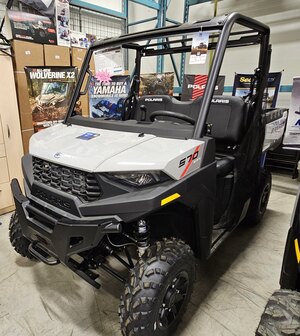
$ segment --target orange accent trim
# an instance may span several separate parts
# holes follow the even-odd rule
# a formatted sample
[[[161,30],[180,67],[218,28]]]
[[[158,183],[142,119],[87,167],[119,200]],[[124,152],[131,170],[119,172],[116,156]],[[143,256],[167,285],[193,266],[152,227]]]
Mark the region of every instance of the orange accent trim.
[[[181,178],[185,176],[191,165],[193,160],[192,159],[192,158],[197,151],[199,151],[200,147],[200,145],[198,145],[195,150],[190,160],[182,173],[180,177]]]

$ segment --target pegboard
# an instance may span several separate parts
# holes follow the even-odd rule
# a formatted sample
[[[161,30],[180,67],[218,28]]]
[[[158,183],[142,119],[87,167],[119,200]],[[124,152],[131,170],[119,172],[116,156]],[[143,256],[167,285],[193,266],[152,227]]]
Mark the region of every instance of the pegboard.
[[[96,35],[98,39],[99,38],[104,38],[118,36],[125,33],[125,20],[116,18],[111,16],[77,7],[70,6],[70,24],[71,30],[85,32]]]

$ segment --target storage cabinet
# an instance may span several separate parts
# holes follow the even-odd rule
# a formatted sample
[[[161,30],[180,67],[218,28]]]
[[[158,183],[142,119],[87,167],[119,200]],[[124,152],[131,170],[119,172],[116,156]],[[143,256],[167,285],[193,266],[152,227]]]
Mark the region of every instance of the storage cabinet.
[[[0,74],[1,78],[0,83],[0,214],[10,211],[14,209],[14,203],[10,188],[10,182],[13,178],[17,178],[22,185],[22,180],[21,159],[23,152],[19,117],[15,86],[12,59],[11,57],[0,52]]]

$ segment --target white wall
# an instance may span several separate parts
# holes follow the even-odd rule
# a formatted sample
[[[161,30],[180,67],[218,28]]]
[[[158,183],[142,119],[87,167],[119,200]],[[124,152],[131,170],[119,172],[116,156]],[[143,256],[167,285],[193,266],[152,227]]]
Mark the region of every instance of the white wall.
[[[99,6],[113,10],[120,12],[122,11],[122,0],[83,0],[84,2]]]
[[[300,75],[300,0],[220,0],[218,6],[218,15],[236,11],[257,19],[269,25],[271,29],[271,42],[273,46],[273,50],[270,71],[280,71],[284,69],[281,84],[286,85],[292,84],[292,78],[297,75]],[[226,81],[225,85],[233,85],[233,80],[234,72],[253,71],[255,66],[252,55],[254,55],[254,47],[249,48],[239,48],[230,50],[225,60],[227,62],[222,69],[222,74],[226,74]],[[213,2],[203,3],[190,8],[189,22],[212,18],[213,14]],[[147,17],[155,16],[156,12],[148,8],[130,2],[129,9],[129,22],[143,19]],[[183,20],[183,0],[172,0],[168,12],[168,17],[172,18],[179,21]],[[289,106],[290,93],[280,93],[277,106]],[[155,21],[131,27],[130,31],[144,30],[154,28]],[[154,59],[143,67],[143,72],[155,72],[157,67]],[[187,64],[186,69],[186,73],[198,73],[203,70]],[[172,71],[172,67],[168,58],[165,58],[165,71]]]

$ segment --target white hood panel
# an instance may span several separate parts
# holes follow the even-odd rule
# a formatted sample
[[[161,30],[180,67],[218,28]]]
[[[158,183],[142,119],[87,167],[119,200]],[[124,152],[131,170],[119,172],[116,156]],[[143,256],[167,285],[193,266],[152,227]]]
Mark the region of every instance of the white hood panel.
[[[62,165],[92,172],[105,161],[126,150],[156,137],[152,135],[145,135],[139,138],[138,133],[123,132],[92,128],[85,127],[76,125],[68,126],[64,124],[59,124],[54,126],[33,135],[30,140],[30,146],[29,151],[31,155]],[[88,132],[94,133],[99,135],[89,140],[85,140],[77,138]]]
[[[191,139],[186,140],[155,137],[149,141],[145,142],[138,146],[130,149],[107,160],[99,167],[98,172],[122,172],[159,170],[163,171],[176,180],[180,179],[194,171],[200,167],[203,155],[204,146],[204,142],[202,141]]]

